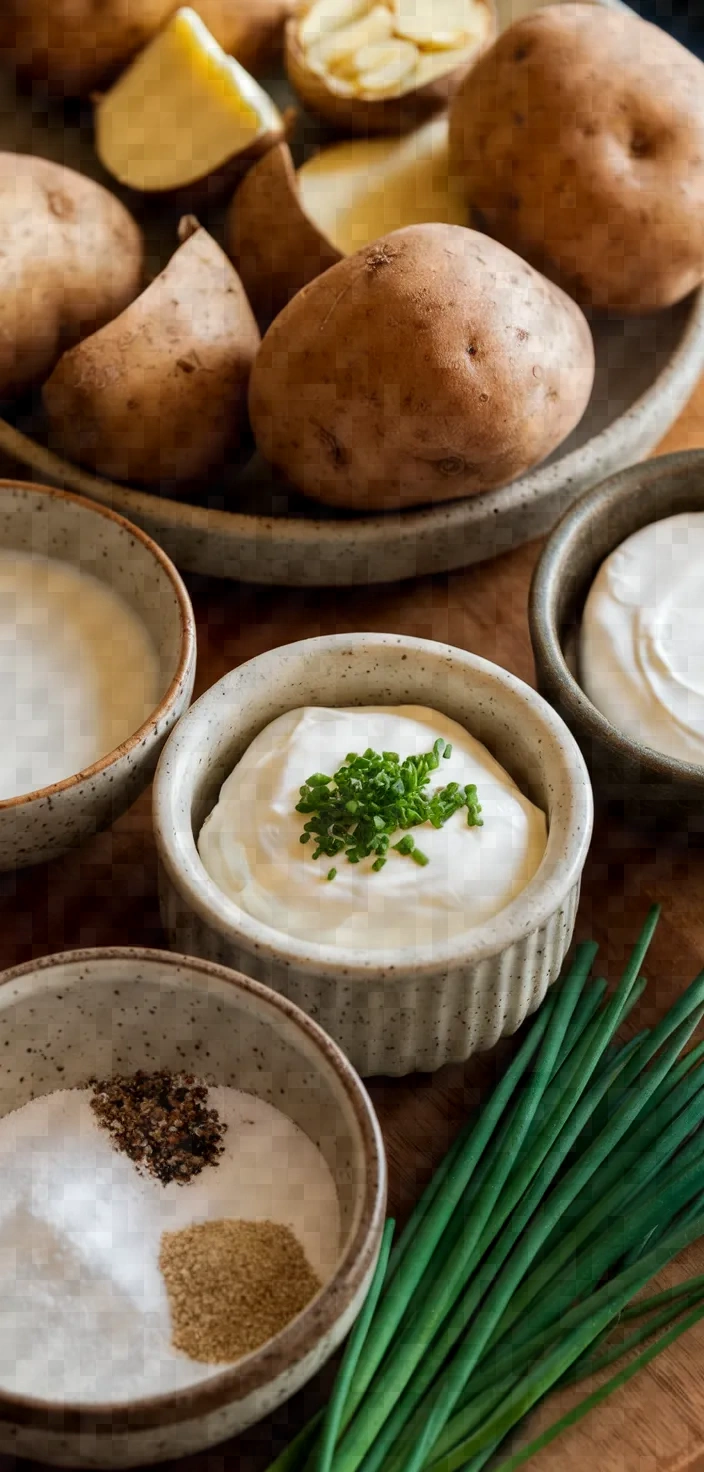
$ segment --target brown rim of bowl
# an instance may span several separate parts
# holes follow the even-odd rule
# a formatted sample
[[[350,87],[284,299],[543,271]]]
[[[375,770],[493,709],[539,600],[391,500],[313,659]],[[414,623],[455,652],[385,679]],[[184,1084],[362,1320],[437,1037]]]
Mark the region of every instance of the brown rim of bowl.
[[[368,1170],[363,1207],[355,1234],[329,1281],[293,1321],[265,1345],[202,1382],[183,1389],[126,1403],[60,1403],[0,1391],[0,1420],[69,1434],[89,1430],[109,1436],[120,1430],[136,1431],[167,1425],[207,1414],[263,1388],[310,1353],[352,1302],[374,1260],[380,1244],[386,1205],[386,1159],[380,1127],[365,1087],[342,1051],[320,1027],[294,1004],[262,984],[227,967],[181,953],[141,947],[95,947],[62,952],[30,961],[0,973],[0,987],[37,972],[50,971],[61,963],[94,963],[101,960],[132,959],[138,964],[156,961],[170,966],[184,965],[252,996],[270,1012],[282,1014],[296,1025],[316,1046],[342,1084],[360,1130]]]
[[[629,467],[609,477],[580,498],[561,519],[549,537],[535,567],[531,583],[528,606],[529,629],[538,679],[549,683],[551,701],[558,700],[560,712],[567,721],[608,747],[621,758],[631,763],[636,762],[652,776],[666,783],[686,781],[704,787],[704,767],[665,755],[623,734],[594,705],[569,669],[563,650],[558,619],[559,598],[564,578],[569,569],[571,552],[583,531],[614,504],[629,500],[638,489],[661,481],[675,483],[683,476],[689,477],[693,466],[699,466],[704,480],[704,451],[695,449],[658,457]],[[675,511],[634,515],[633,532]],[[598,569],[596,565],[591,573],[592,581]]]
[[[13,797],[0,800],[0,813],[40,799],[52,798],[92,778],[110,766],[114,761],[137,747],[145,734],[166,715],[187,674],[195,653],[196,639],[195,619],[189,596],[184,583],[174,564],[158,544],[137,526],[115,511],[76,493],[29,481],[0,478],[0,498],[5,490],[27,492],[73,503],[118,525],[147,549],[169,578],[177,598],[181,620],[181,651],[176,671],[167,690],[159,703],[134,734],[106,755],[79,772],[46,787]]]

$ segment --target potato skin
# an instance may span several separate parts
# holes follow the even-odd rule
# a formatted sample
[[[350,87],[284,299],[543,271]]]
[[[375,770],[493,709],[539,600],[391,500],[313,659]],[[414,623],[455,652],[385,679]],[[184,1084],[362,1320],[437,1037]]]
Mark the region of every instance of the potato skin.
[[[203,229],[196,228],[162,272],[122,316],[63,356],[44,388],[43,397],[52,442],[68,458],[112,479],[154,484],[164,481],[189,482],[203,475],[236,445],[246,425],[246,401],[249,372],[259,344],[259,333],[239,278],[221,249]]]
[[[140,289],[143,265],[142,232],[123,205],[102,186],[58,164],[32,156],[0,153],[0,226],[3,242],[2,291],[0,295],[0,397],[14,396],[40,383],[53,368],[64,348],[95,331],[123,311]]]
[[[323,271],[342,259],[341,254],[306,215],[300,201],[295,169],[288,145],[283,141],[270,149],[248,171],[236,192],[229,208],[225,229],[226,248],[242,280],[250,302],[259,320],[268,324],[299,290]]]
[[[450,162],[487,230],[552,275],[583,304],[624,314],[665,308],[683,298],[704,279],[704,64],[666,33],[629,12],[611,11],[590,4],[572,3],[541,9],[510,27],[478,61],[453,100],[450,113]]]
[[[502,486],[545,457],[572,430],[585,409],[593,383],[594,357],[590,330],[578,306],[510,251],[479,233],[459,226],[430,224],[401,228],[339,263],[304,288],[275,320],[263,340],[250,381],[250,418],[259,449],[304,495],[332,505],[370,511],[457,499]]]
[[[51,83],[61,95],[85,95],[113,78],[150,39],[178,7],[177,0],[87,0],[2,0],[0,7],[0,51],[13,60],[19,74]],[[283,42],[283,28],[291,7],[289,0],[194,0],[193,7],[219,43],[251,72],[261,68]]]

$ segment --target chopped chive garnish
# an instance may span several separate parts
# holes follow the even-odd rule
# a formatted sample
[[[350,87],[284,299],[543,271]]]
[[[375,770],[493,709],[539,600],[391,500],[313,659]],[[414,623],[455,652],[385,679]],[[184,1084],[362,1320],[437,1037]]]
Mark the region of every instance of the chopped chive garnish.
[[[453,782],[429,792],[430,774],[439,767],[440,758],[449,759],[453,746],[439,737],[429,752],[400,760],[398,753],[390,751],[379,753],[368,747],[362,756],[350,752],[333,777],[317,771],[301,786],[296,811],[309,816],[299,841],[304,845],[314,838],[316,845],[312,857],[344,855],[352,864],[374,855],[373,871],[378,872],[384,865],[389,847],[424,867],[429,861],[408,832],[396,843],[389,845],[393,834],[428,823],[438,830],[460,809],[466,809],[468,827],[482,827],[476,785]],[[328,879],[334,878],[337,870],[329,870]]]

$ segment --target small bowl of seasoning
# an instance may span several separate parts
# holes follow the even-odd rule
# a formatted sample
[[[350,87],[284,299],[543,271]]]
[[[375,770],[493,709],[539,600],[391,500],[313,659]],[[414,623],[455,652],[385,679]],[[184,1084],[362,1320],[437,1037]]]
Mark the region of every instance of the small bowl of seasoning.
[[[598,799],[630,821],[684,825],[691,832],[702,829],[704,818],[704,452],[695,450],[657,458],[619,472],[588,493],[565,515],[549,539],[536,568],[530,598],[530,628],[539,687],[573,732],[587,760]]]
[[[346,1058],[312,1020],[259,984],[206,961],[153,951],[123,948],[73,952],[29,963],[0,975],[0,1014],[4,1043],[0,1098],[0,1239],[0,1452],[80,1468],[137,1466],[200,1451],[248,1427],[294,1393],[319,1369],[347,1333],[364,1300],[379,1253],[385,1210],[386,1177],[383,1145],[371,1102]]]
[[[584,763],[566,727],[542,699],[508,672],[462,650],[405,636],[357,634],[312,639],[267,652],[230,673],[196,702],[164,749],[154,784],[154,822],[160,860],[163,921],[173,947],[231,964],[287,995],[323,1025],[363,1075],[432,1070],[494,1045],[502,1035],[515,1031],[557,976],[572,933],[581,873],[591,834],[591,792]]]
[[[195,625],[189,597],[175,566],[145,533],[104,507],[54,488],[0,480],[0,682],[4,695],[0,717],[0,871],[52,859],[115,820],[149,783],[166,736],[191,699],[195,669]]]

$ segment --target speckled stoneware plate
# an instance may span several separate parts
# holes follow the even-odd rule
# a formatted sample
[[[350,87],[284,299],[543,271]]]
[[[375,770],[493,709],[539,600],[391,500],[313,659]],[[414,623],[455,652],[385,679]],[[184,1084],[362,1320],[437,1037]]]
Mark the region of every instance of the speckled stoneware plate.
[[[56,1089],[84,1087],[92,1075],[142,1068],[197,1071],[209,1082],[236,1087],[275,1105],[299,1126],[318,1147],[333,1173],[340,1213],[340,1238],[334,1271],[311,1302],[274,1338],[233,1364],[215,1367],[213,1375],[178,1390],[131,1400],[55,1402],[0,1390],[0,1453],[75,1468],[114,1468],[144,1465],[193,1454],[228,1438],[269,1414],[313,1376],[342,1342],[364,1301],[379,1253],[385,1212],[386,1172],[383,1142],[370,1100],[348,1061],[317,1024],[288,1002],[250,979],[202,960],[137,947],[77,951],[30,962],[0,975],[0,1018],[4,1043],[0,1101],[2,1115]]]
[[[507,487],[475,498],[418,510],[369,517],[331,514],[287,490],[257,456],[239,473],[234,469],[204,488],[197,504],[118,486],[80,470],[46,449],[37,406],[26,407],[13,420],[0,418],[0,450],[37,479],[88,495],[124,514],[157,539],[182,570],[275,585],[351,585],[403,579],[419,574],[449,570],[490,558],[546,531],[577,497],[606,476],[642,458],[658,443],[690,396],[704,365],[704,290],[683,304],[654,318],[594,322],[597,372],[591,401],[579,427],[543,465]],[[17,96],[6,77],[0,85],[0,147],[47,155],[115,187],[99,166],[92,147],[90,111],[61,112]],[[178,213],[161,203],[143,206],[140,218],[148,238],[150,270],[158,271],[175,249]],[[537,7],[529,0],[496,0],[500,28]],[[307,117],[298,132],[306,137],[301,151],[312,151],[322,141],[316,123]],[[280,78],[267,84],[280,104],[289,105],[293,97]],[[222,214],[205,213],[203,220],[216,236],[221,232]]]

